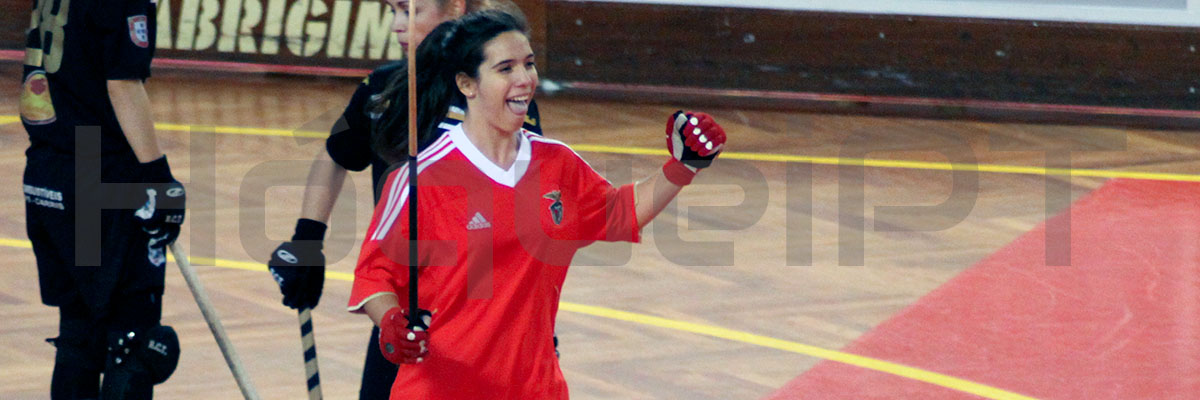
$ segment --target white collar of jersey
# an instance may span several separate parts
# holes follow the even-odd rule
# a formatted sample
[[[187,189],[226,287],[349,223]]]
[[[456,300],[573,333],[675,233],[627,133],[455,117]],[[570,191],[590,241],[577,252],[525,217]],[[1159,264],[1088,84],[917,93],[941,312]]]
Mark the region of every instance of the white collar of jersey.
[[[511,167],[507,169],[502,169],[486,157],[482,153],[470,140],[463,129],[463,124],[459,124],[450,128],[447,133],[461,153],[478,169],[497,183],[510,187],[515,187],[516,183],[522,178],[531,160],[531,145],[527,136],[522,132],[518,131],[518,151],[516,159]]]

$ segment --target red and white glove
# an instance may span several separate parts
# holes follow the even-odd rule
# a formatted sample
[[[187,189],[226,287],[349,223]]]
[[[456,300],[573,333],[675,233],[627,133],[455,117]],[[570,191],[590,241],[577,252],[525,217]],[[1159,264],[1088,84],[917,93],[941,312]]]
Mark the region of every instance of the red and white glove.
[[[710,166],[725,145],[726,137],[724,130],[708,114],[677,111],[668,120],[666,130],[666,137],[667,149],[672,156],[663,167],[663,171],[668,180],[679,187],[689,184],[699,170]]]
[[[417,310],[421,320],[417,324],[410,323],[404,310],[399,307],[394,307],[385,313],[380,323],[380,335],[379,339],[380,351],[387,360],[397,365],[421,363],[428,355],[429,351],[428,345],[429,335],[428,328],[431,322],[432,313],[425,310]]]

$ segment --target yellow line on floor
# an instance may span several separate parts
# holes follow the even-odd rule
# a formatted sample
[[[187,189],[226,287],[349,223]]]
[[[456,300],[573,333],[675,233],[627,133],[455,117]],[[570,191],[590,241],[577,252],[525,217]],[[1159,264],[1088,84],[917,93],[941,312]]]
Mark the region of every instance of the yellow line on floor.
[[[788,163],[802,163],[818,165],[842,165],[881,168],[892,168],[926,170],[941,170],[974,171],[990,173],[1110,178],[1116,178],[1192,182],[1200,182],[1200,175],[1192,174],[1084,169],[1051,168],[994,164],[971,164],[898,160],[822,157],[784,154],[759,153],[725,152],[719,156],[723,159]],[[587,144],[570,144],[575,151],[616,154],[667,156],[666,150],[637,147]]]
[[[266,128],[236,127],[230,126],[209,126],[162,123],[155,123],[155,128],[159,130],[169,131],[190,132],[208,132],[222,134],[287,137],[321,138],[328,138],[328,132]]]
[[[9,115],[0,115],[0,125],[4,125],[12,123],[19,122],[21,117]]]
[[[0,238],[0,246],[8,247],[23,248],[32,248],[32,245],[30,241],[26,240]]]
[[[916,380],[991,399],[1016,400],[1034,400],[1034,398],[978,383],[909,366],[790,341],[714,326],[675,320],[602,307],[560,301],[560,310],[603,318],[685,332],[820,358]],[[266,272],[266,266],[260,263],[190,256],[193,265],[211,265],[224,268]],[[25,240],[0,238],[0,246],[22,248],[32,248],[31,242]],[[352,282],[353,274],[326,270],[327,279]]]
[[[1194,182],[1200,182],[1200,175],[1192,174],[1084,169],[1051,168],[992,164],[965,164],[957,163],[827,157],[764,153],[724,152],[720,158],[753,161],[792,163],[803,163],[819,165],[843,165],[879,168],[893,168],[927,170],[947,170],[974,171],[992,173],[1108,178]],[[328,138],[328,133],[316,131],[226,126],[208,126],[164,123],[156,123],[155,128],[166,131],[193,132],[208,132],[222,134],[281,137]],[[570,144],[575,151],[617,154],[660,156],[667,156],[664,149],[637,147],[589,144]],[[0,119],[0,124],[10,119],[19,120],[20,117],[3,115]]]
[[[1087,169],[1050,168],[993,164],[971,164],[935,162],[827,157],[821,157],[783,154],[724,152],[720,157],[724,159],[789,163],[803,163],[819,165],[842,165],[881,168],[894,168],[928,170],[946,170],[973,171],[993,173],[1065,176],[1175,181],[1200,182],[1200,175],[1191,174],[1125,171]],[[666,150],[634,147],[585,144],[571,144],[572,148],[578,151],[617,154],[666,156]]]
[[[775,338],[713,326],[686,322],[601,307],[561,302],[560,309],[572,312],[691,333],[795,353],[851,365],[928,383],[990,399],[1020,399],[1025,400],[1034,398],[974,382],[909,366]]]
[[[260,263],[229,260],[203,257],[193,256],[187,258],[195,265],[207,265],[233,269],[262,272],[268,272],[267,265]],[[349,282],[353,280],[353,274],[343,272],[327,270],[325,276],[330,279],[345,281]],[[174,260],[173,254],[168,254],[169,259]]]

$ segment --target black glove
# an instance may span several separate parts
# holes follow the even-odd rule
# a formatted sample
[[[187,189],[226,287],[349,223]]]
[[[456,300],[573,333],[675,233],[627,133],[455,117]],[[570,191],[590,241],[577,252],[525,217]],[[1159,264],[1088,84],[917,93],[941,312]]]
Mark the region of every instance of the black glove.
[[[280,288],[285,306],[295,309],[314,308],[318,304],[322,291],[325,274],[325,258],[322,252],[323,246],[323,239],[327,226],[319,221],[302,218],[298,220],[292,241],[283,243],[274,250],[268,266]]]
[[[180,228],[185,219],[186,192],[182,184],[172,176],[166,155],[148,163],[140,164],[139,168],[141,177],[142,191],[135,195],[144,198],[144,204],[133,213],[141,228],[150,236],[148,247],[152,253],[152,261],[157,265],[165,264],[165,248],[176,240],[180,233]]]

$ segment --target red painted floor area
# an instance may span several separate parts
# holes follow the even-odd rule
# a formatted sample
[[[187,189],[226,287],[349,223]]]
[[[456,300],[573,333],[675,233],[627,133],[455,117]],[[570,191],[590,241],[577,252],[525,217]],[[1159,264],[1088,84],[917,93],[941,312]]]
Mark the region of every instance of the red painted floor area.
[[[1200,399],[1200,184],[1136,180],[1113,180],[1074,204],[1069,211],[1046,222],[969,269],[846,347],[843,351],[933,371],[1033,397],[1051,399]],[[772,399],[910,399],[977,398],[971,394],[826,360],[768,397]],[[1070,266],[1046,266],[1047,228],[1065,227],[1069,215]],[[1062,249],[1063,241],[1051,241],[1050,249]]]

